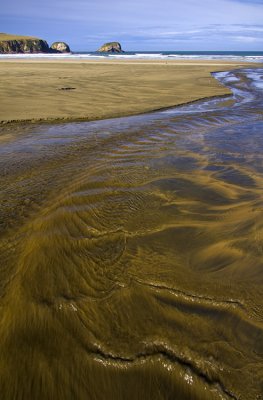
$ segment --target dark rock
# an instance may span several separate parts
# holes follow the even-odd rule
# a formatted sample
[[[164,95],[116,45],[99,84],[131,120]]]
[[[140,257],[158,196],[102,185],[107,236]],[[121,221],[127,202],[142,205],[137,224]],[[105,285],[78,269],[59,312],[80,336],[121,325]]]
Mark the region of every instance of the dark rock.
[[[73,87],[62,87],[57,90],[74,90],[77,88]]]

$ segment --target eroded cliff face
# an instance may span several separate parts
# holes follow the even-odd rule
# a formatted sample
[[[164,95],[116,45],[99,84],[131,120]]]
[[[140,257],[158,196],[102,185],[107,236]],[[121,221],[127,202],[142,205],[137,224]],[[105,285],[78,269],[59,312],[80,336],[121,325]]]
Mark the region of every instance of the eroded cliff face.
[[[121,47],[121,44],[118,42],[108,42],[101,46],[97,51],[99,52],[116,53],[120,53],[124,52]]]
[[[26,37],[21,37],[13,35],[0,34],[0,53],[43,53],[47,53],[50,51],[49,48],[48,43],[44,40],[36,38]]]
[[[50,50],[53,52],[62,53],[69,53],[71,51],[69,45],[67,43],[63,42],[55,42],[50,46]]]
[[[6,54],[19,53],[67,53],[71,51],[67,43],[63,42],[55,42],[49,47],[48,43],[44,40],[35,37],[14,35],[4,33],[0,33],[0,53]]]

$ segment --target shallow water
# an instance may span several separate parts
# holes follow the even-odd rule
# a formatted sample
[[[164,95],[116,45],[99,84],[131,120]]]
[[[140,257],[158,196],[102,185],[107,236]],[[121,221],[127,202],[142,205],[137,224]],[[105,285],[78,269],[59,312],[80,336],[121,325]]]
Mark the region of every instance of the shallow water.
[[[2,399],[167,399],[185,400],[226,399],[263,399],[263,114],[262,69],[217,73],[218,79],[233,90],[233,97],[196,103],[161,112],[134,117],[95,122],[54,125],[2,127],[0,137],[1,195],[0,216],[0,355],[0,391]]]

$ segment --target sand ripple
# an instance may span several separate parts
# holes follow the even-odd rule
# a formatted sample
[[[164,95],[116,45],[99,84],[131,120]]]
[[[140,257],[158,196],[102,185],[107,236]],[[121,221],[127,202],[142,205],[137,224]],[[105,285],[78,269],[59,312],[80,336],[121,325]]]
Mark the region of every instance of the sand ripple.
[[[253,84],[253,73],[240,72],[220,77],[231,83],[235,96],[231,105],[215,101],[182,107],[172,111],[110,121],[25,128],[18,136],[15,131],[5,133],[9,139],[1,146],[0,269],[0,352],[0,389],[3,399],[181,399],[260,399],[262,394],[263,321],[262,294],[263,275],[262,268],[263,243],[262,94]],[[16,129],[9,126],[2,131]]]

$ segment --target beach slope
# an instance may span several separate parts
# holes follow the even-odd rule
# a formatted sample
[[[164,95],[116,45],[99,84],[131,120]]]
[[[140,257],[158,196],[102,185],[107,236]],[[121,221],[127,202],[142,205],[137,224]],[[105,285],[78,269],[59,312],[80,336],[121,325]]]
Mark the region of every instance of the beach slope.
[[[163,108],[170,107],[208,97],[227,95],[231,93],[229,89],[223,86],[211,76],[211,73],[220,70],[228,70],[242,67],[242,63],[202,61],[198,62],[188,61],[141,61],[105,60],[101,61],[43,60],[1,60],[0,67],[1,90],[0,95],[0,122],[5,123],[17,121],[33,121],[94,120],[139,114]]]

